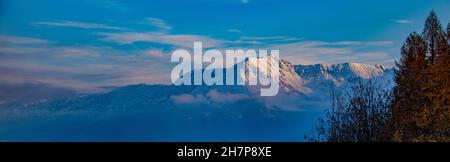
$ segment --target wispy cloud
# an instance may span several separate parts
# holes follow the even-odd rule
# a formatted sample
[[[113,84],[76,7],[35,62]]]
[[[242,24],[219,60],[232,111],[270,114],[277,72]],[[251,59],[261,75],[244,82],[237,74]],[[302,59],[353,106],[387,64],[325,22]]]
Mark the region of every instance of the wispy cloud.
[[[106,47],[55,47],[41,46],[43,47],[33,47],[40,50],[30,50],[26,47],[10,47],[10,51],[4,51],[0,47],[0,55],[3,59],[0,62],[0,82],[17,83],[42,83],[76,90],[83,93],[101,92],[105,90],[103,87],[115,87],[141,83],[169,83],[169,79],[170,69],[166,63],[160,63],[162,60],[153,60],[153,56],[143,55],[139,53],[135,54],[123,55],[122,52]],[[14,50],[14,54],[7,53]]]
[[[249,96],[244,94],[240,94],[236,93],[237,94],[229,93],[222,93],[216,90],[212,90],[208,92],[207,97],[212,101],[218,103],[231,103],[236,102],[242,100],[248,99],[250,98]]]
[[[172,28],[171,26],[167,24],[164,20],[156,18],[146,18],[146,21],[145,22],[154,27],[155,27],[164,32],[167,32],[171,30]]]
[[[258,41],[275,42],[287,42],[300,41],[304,39],[302,38],[291,37],[281,36],[267,36],[257,37],[243,36],[239,38],[244,41]]]
[[[216,39],[210,38],[209,36],[195,35],[191,35],[185,34],[187,35],[177,34],[170,34],[154,32],[141,33],[137,32],[123,32],[121,33],[97,33],[98,35],[105,36],[102,40],[123,44],[132,44],[136,42],[148,42],[161,44],[166,45],[170,45],[178,47],[193,48],[193,41],[199,41],[203,42],[203,47],[205,48],[214,47],[218,47],[224,45],[224,41]]]
[[[394,45],[392,41],[383,40],[379,41],[337,41],[333,42],[321,41],[309,41],[298,38],[280,36],[258,37],[242,37],[238,40],[224,40],[212,38],[208,36],[196,35],[174,35],[166,33],[161,33],[149,32],[145,33],[131,32],[124,32],[122,33],[98,33],[98,35],[104,36],[103,40],[123,44],[132,44],[138,42],[148,42],[185,48],[192,49],[194,41],[202,41],[204,48],[212,48],[223,49],[230,48],[234,49],[243,48],[250,48],[279,49],[282,56],[295,63],[300,64],[331,63],[338,63],[351,61],[355,62],[370,63],[381,63],[387,65],[391,64],[394,59],[386,53],[382,52],[384,47]],[[152,51],[148,54],[154,56],[162,56],[158,51]],[[384,60],[376,59],[372,61],[364,59],[368,57],[376,57],[375,55]]]
[[[277,36],[261,37],[256,37],[242,36],[244,37],[240,37],[240,39],[245,40],[274,40],[281,39],[285,39],[288,37],[282,36]]]
[[[260,41],[250,40],[234,40],[232,41],[226,41],[227,44],[232,45],[251,45],[264,44],[264,43]]]
[[[296,64],[302,64],[309,65],[307,64],[328,63],[333,64],[337,63],[348,62],[355,62],[373,64],[382,64],[387,66],[391,66],[395,58],[391,56],[382,49],[393,44],[391,41],[340,41],[336,42],[316,41],[301,41],[297,42],[276,44],[271,45],[266,48],[273,49],[279,49],[282,57]],[[366,59],[368,58],[378,58],[376,59]],[[376,45],[378,48],[373,49]]]
[[[229,29],[226,31],[233,33],[242,33],[242,31],[238,29],[236,29],[232,28],[234,29]]]
[[[174,103],[181,104],[208,104],[215,103],[219,104],[232,103],[238,102],[238,101],[250,99],[249,95],[244,94],[234,93],[222,93],[213,89],[206,94],[186,94],[174,95],[170,96],[170,98]]]
[[[1,37],[20,44],[14,45],[0,44],[0,55],[2,59],[0,63],[0,82],[19,83],[43,83],[77,90],[81,92],[101,92],[104,87],[114,87],[142,83],[170,83],[170,75],[171,65],[166,62],[166,55],[162,49],[152,48],[147,50],[123,51],[110,47],[88,46],[63,46],[48,44],[38,44],[46,42],[39,39],[13,36]],[[394,58],[382,50],[393,43],[389,41],[340,41],[336,42],[316,41],[306,41],[302,40],[291,42],[261,42],[257,41],[246,47],[256,49],[279,49],[282,58],[286,59],[295,64],[306,64],[327,63],[356,62],[387,65],[392,64]],[[200,35],[175,35],[164,33],[144,33],[121,32],[117,33],[97,33],[103,36],[105,40],[123,44],[130,44],[141,41],[165,44],[191,49],[194,40],[203,41],[205,48],[214,47],[219,49],[232,48],[243,48],[246,43],[254,41],[249,38],[236,41],[222,40]],[[261,40],[286,39],[286,37],[257,37]],[[212,93],[212,99],[224,96]],[[28,43],[39,43],[33,47],[23,43]],[[232,100],[237,96],[231,96]]]
[[[390,21],[400,24],[408,24],[415,23],[413,21],[405,19],[393,19]]]
[[[154,49],[150,49],[148,50],[147,50],[143,53],[146,55],[153,57],[158,57],[156,58],[164,57],[164,52],[162,50]]]
[[[0,35],[0,43],[3,44],[45,44],[50,42],[47,40],[35,38],[26,37],[16,36]]]
[[[179,95],[174,95],[170,96],[171,101],[178,104],[203,104],[208,102],[208,100],[202,95],[197,94],[197,95],[186,94],[183,94]]]
[[[127,28],[115,26],[107,25],[106,24],[92,23],[81,22],[73,21],[58,21],[54,22],[35,22],[31,23],[32,25],[45,26],[65,27],[79,28],[88,29],[96,29],[115,30],[127,30]]]
[[[0,82],[13,83],[40,83],[73,89],[83,93],[102,92],[106,89],[102,87],[115,87],[141,83],[169,83],[170,77],[166,75],[170,74],[169,65],[158,59],[163,55],[162,51],[152,50],[147,51],[147,55],[142,54],[142,51],[134,50],[121,51],[121,50],[105,46],[94,46],[72,45],[68,46],[55,44],[43,44],[44,41],[34,38],[29,38],[14,36],[2,36],[1,39],[18,44],[10,44],[0,43]],[[31,46],[27,43],[36,43]]]
[[[336,42],[324,42],[325,45],[336,45],[353,46],[384,46],[391,45],[394,43],[391,41],[365,41],[367,42],[361,41],[340,41]]]

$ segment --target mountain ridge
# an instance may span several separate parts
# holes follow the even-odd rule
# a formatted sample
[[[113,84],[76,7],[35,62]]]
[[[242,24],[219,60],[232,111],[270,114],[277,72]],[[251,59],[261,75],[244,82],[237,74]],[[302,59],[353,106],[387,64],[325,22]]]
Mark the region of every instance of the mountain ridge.
[[[5,106],[0,109],[0,133],[0,140],[14,140],[38,139],[44,141],[205,141],[273,141],[273,139],[281,139],[289,141],[303,141],[303,135],[310,133],[312,122],[323,114],[323,110],[330,107],[327,93],[330,88],[343,88],[355,83],[356,79],[361,78],[359,74],[374,74],[378,77],[386,76],[386,69],[374,66],[363,66],[368,71],[352,70],[355,66],[328,68],[334,66],[304,66],[294,65],[287,61],[282,60],[280,64],[281,68],[281,90],[278,95],[271,97],[261,97],[258,91],[259,87],[245,86],[187,86],[135,84],[117,88],[108,93],[83,95],[55,101],[39,102],[32,104],[0,104]],[[341,76],[341,84],[335,84],[333,80],[338,80]],[[365,73],[346,74],[353,71]],[[17,139],[11,137],[22,137]]]

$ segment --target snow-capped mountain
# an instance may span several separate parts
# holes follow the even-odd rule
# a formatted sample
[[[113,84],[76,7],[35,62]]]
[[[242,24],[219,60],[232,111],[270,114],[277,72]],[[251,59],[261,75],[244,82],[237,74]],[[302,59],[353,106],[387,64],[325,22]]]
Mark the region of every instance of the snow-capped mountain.
[[[365,80],[370,79],[375,79],[386,84],[393,81],[393,70],[380,65],[374,65],[355,63],[343,63],[341,64],[326,64],[304,65],[295,65],[295,70],[298,75],[303,79],[305,86],[315,91],[325,90],[330,87],[348,87],[353,84],[358,80],[363,79]]]
[[[132,85],[118,88],[108,93],[86,95],[55,101],[38,103],[29,105],[11,104],[1,104],[9,106],[0,108],[0,140],[22,140],[39,138],[44,141],[54,140],[61,141],[72,141],[76,140],[87,141],[134,141],[224,141],[228,140],[239,141],[264,141],[272,139],[285,139],[289,141],[302,140],[305,134],[310,133],[311,123],[321,115],[324,109],[328,108],[327,88],[342,88],[352,84],[359,79],[379,78],[384,81],[392,81],[392,70],[376,65],[349,63],[331,65],[327,64],[307,65],[295,65],[285,60],[281,60],[279,64],[280,76],[280,91],[277,96],[269,97],[262,97],[250,86],[185,86],[163,85]],[[276,68],[272,67],[265,71],[254,71],[250,70],[249,75],[253,75],[257,72],[267,74]],[[254,68],[257,64],[250,61],[246,66]],[[40,137],[28,137],[38,133]],[[13,139],[9,137],[25,137],[21,139]],[[241,72],[238,76],[245,77]]]
[[[30,105],[26,105],[26,107],[47,107],[54,110],[65,109],[85,109],[90,107],[100,109],[100,108],[111,109],[125,109],[139,105],[151,105],[157,103],[161,103],[165,104],[172,103],[177,103],[178,101],[172,102],[180,96],[185,97],[188,101],[202,100],[211,103],[227,104],[219,100],[232,97],[236,100],[243,99],[259,99],[258,87],[246,86],[183,86],[161,85],[149,85],[141,84],[122,87],[105,94],[101,94],[85,95],[77,97],[73,97],[55,102],[41,102]],[[294,97],[294,100],[299,100],[304,101],[312,98],[325,96],[330,88],[338,88],[347,87],[353,84],[360,79],[367,79],[378,78],[384,82],[388,82],[392,81],[392,70],[379,65],[373,65],[354,63],[332,64],[298,65],[294,65],[286,60],[281,60],[279,64],[280,78],[280,92],[278,96],[299,96],[302,98]],[[245,66],[250,69],[248,73],[240,73],[236,76],[242,77],[247,79],[246,75],[256,75],[256,73],[262,73],[259,75],[266,75],[271,71],[275,71],[274,67],[256,70],[258,63],[257,62],[247,62]],[[18,104],[2,104],[15,108]],[[268,104],[263,102],[261,104]]]
[[[286,60],[281,59],[279,63],[279,68],[275,68],[275,65],[271,64],[261,64],[262,61],[266,61],[264,57],[254,59],[245,60],[245,68],[249,70],[242,70],[238,71],[236,76],[241,78],[248,84],[249,77],[257,77],[262,75],[266,76],[270,76],[273,71],[279,70],[279,75],[280,91],[283,93],[289,93],[312,94],[316,92],[323,93],[323,90],[328,90],[332,88],[348,87],[360,79],[366,80],[376,78],[383,82],[390,82],[393,78],[393,70],[380,65],[373,65],[357,63],[327,64],[301,65],[295,65]],[[193,79],[193,71],[184,75],[190,75]],[[223,69],[224,77],[227,70],[228,69]],[[259,86],[256,86],[255,91],[257,93]]]
[[[263,75],[268,77],[274,71],[279,70],[279,77],[280,89],[282,92],[307,93],[311,91],[303,85],[304,81],[296,72],[293,64],[285,60],[281,59],[279,63],[279,68],[277,68],[272,64],[266,64],[266,66],[262,66],[259,62],[265,61],[263,56],[262,58],[251,60],[246,60],[245,66],[248,70],[248,74],[242,71],[239,73],[239,77],[244,78],[247,82],[249,76],[255,77]]]
[[[280,88],[285,92],[297,92],[305,94],[309,94],[334,87],[343,87],[352,85],[356,81],[363,78],[364,80],[376,78],[382,81],[392,81],[393,73],[392,69],[379,65],[374,65],[355,63],[329,64],[301,65],[294,65],[288,61],[282,59],[279,64],[280,78]],[[252,62],[248,61],[246,66],[250,69],[248,75],[256,75],[257,70],[255,70],[258,65],[256,61]],[[271,71],[275,70],[274,66],[269,68],[266,67],[260,68],[259,74],[266,75]],[[245,78],[245,75],[241,73],[240,76]]]
[[[384,73],[390,70],[380,65],[372,65],[356,63],[344,63],[342,64],[326,64],[304,65],[296,65],[295,70],[298,74],[305,78],[309,79],[322,80],[333,80],[339,83],[339,80],[350,79],[358,78],[367,79],[384,75]]]

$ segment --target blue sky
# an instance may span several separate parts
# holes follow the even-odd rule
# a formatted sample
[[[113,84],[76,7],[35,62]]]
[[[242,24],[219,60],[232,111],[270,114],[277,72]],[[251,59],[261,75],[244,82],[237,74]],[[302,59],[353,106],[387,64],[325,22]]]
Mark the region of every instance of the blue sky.
[[[283,0],[128,0],[44,0],[37,1],[23,0],[0,0],[0,76],[0,83],[38,83],[70,88],[85,93],[101,91],[113,87],[141,83],[169,83],[171,68],[175,65],[170,63],[170,55],[173,50],[181,48],[191,48],[194,41],[203,41],[205,47],[222,49],[233,48],[279,49],[281,57],[297,64],[356,62],[392,66],[399,55],[399,50],[404,40],[411,31],[421,32],[425,18],[432,9],[436,10],[444,27],[450,21],[450,0],[395,1],[383,0],[371,1],[349,0],[341,1],[321,0],[317,1]]]

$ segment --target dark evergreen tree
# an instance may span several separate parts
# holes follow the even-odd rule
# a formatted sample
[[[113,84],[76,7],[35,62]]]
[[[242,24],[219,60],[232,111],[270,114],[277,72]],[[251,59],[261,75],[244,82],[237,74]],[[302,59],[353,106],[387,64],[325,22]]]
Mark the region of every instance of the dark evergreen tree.
[[[424,107],[420,109],[420,112],[417,117],[417,121],[421,134],[416,139],[419,141],[450,141],[450,69],[450,62],[449,47],[447,37],[444,31],[444,41],[438,44],[437,49],[438,55],[436,63],[427,68],[425,75],[423,78],[426,82],[422,88],[423,90],[420,92],[426,97],[427,103]]]
[[[447,28],[447,33],[448,45],[450,45],[450,23],[448,23]]]
[[[447,28],[447,36],[448,44],[450,47],[450,23],[448,23]]]
[[[447,36],[447,55],[446,60],[447,58],[446,62],[443,62],[446,64],[450,64],[450,23],[448,23],[447,26],[447,34],[446,32]]]
[[[443,52],[447,53],[447,43],[445,33],[439,20],[435,11],[431,11],[430,15],[427,18],[425,23],[425,27],[422,34],[427,43],[428,47],[428,49],[427,53],[429,57],[430,64],[435,64],[438,56],[443,54]]]
[[[450,141],[450,23],[447,27],[447,32],[445,32],[440,23],[435,12],[433,10],[426,20],[425,27],[421,35],[414,32],[409,35],[401,49],[401,59],[396,63],[396,67],[394,68],[396,85],[392,91],[392,97],[389,92],[384,91],[370,82],[361,82],[352,88],[352,93],[348,95],[342,95],[338,93],[332,93],[332,107],[331,111],[327,113],[327,119],[320,119],[320,124],[317,128],[318,135],[310,140],[339,142],[347,141]]]
[[[393,93],[393,98],[394,96],[392,107],[393,118],[395,122],[394,124],[396,128],[395,135],[395,140],[400,141],[406,141],[417,135],[415,121],[413,118],[417,112],[416,112],[424,103],[425,97],[420,93],[424,83],[422,79],[424,74],[427,62],[426,60],[427,44],[423,38],[414,31],[406,40],[401,50],[401,57],[400,61],[396,63],[395,74],[395,80],[397,84],[394,88]]]
[[[449,109],[450,101],[450,85],[448,81],[450,78],[450,69],[447,36],[445,32],[443,31],[435,12],[433,10],[426,21],[423,34],[423,38],[415,33],[411,34],[402,48],[402,57],[396,68],[395,79],[397,84],[394,90],[394,99],[391,107],[393,112],[393,118],[396,127],[394,139],[398,141],[450,141],[450,113]],[[427,57],[426,61],[423,60]]]

